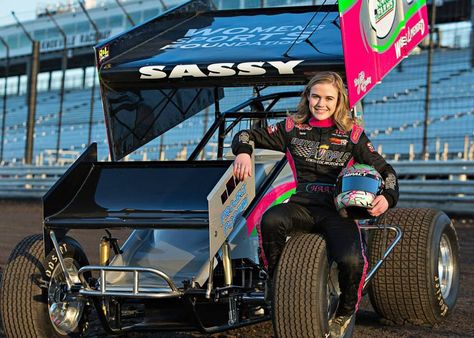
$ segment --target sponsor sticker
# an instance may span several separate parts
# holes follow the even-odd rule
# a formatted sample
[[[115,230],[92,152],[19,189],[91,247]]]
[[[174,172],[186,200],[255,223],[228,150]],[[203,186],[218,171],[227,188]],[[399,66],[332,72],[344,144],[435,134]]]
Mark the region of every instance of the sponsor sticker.
[[[416,38],[416,36],[421,34],[423,37],[425,33],[425,23],[423,19],[421,19],[412,27],[407,27],[405,33],[406,34],[401,35],[395,43],[395,49],[396,57],[397,59],[401,57],[402,55],[402,48],[408,45],[412,40]]]
[[[109,46],[105,46],[99,50],[99,62],[104,62],[102,61],[109,57]]]
[[[278,125],[274,124],[275,125],[271,125],[267,127],[267,130],[269,134],[272,134],[278,131]]]
[[[368,148],[370,152],[375,152],[375,150],[373,144],[371,142],[367,142],[367,148]]]
[[[394,190],[397,184],[397,180],[394,174],[388,174],[387,178],[385,180],[385,187],[388,189],[392,189]]]
[[[336,129],[333,133],[334,136],[342,136],[347,137],[347,135],[345,131],[344,130]]]
[[[151,65],[139,67],[140,79],[148,80],[186,78],[224,77],[233,76],[257,76],[266,74],[267,71],[276,72],[280,75],[290,75],[295,74],[294,70],[303,60],[291,60],[286,62],[282,61],[257,61],[238,63],[213,63],[204,68],[197,64],[182,64],[176,65],[171,68],[164,65]]]
[[[361,94],[359,93],[361,92],[365,93],[367,91],[367,87],[372,83],[372,79],[369,75],[366,79],[364,71],[361,71],[356,79],[354,79],[354,85],[356,88],[357,94]]]
[[[312,130],[312,127],[310,125],[306,124],[299,123],[295,125],[297,129],[304,131],[305,130]]]
[[[347,139],[341,139],[336,137],[332,137],[330,138],[329,139],[330,143],[334,145],[347,145],[348,141]]]
[[[376,33],[378,38],[383,38],[387,36],[391,29],[393,25],[395,18],[396,0],[368,0],[369,11],[370,23]]]
[[[220,216],[221,224],[223,228],[224,235],[227,236],[230,231],[232,231],[236,218],[248,205],[249,201],[246,184],[244,183],[241,188],[237,192],[235,198],[224,204],[226,205],[223,211]]]
[[[351,140],[355,145],[358,142],[363,130],[360,126],[356,125],[354,125],[351,134]]]
[[[294,128],[295,124],[293,118],[289,117],[287,119],[286,117],[285,126],[286,132],[290,132]]]
[[[250,139],[250,136],[248,132],[243,132],[239,134],[239,142],[244,143],[249,143]]]

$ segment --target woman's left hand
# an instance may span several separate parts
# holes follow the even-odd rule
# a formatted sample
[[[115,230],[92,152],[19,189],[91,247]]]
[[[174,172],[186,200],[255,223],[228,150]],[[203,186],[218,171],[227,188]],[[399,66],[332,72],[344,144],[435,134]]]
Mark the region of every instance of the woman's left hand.
[[[372,216],[377,217],[384,213],[388,208],[389,206],[387,199],[382,195],[378,195],[374,200],[372,203],[372,208],[368,209],[368,213]]]

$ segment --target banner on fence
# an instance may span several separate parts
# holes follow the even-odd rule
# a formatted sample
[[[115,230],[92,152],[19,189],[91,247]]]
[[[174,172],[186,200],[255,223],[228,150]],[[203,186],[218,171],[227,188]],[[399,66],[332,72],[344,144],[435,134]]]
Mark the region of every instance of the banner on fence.
[[[381,81],[384,76],[416,47],[428,33],[428,19],[426,7],[426,0],[339,0],[339,8],[343,47],[350,106],[352,107],[369,92],[371,88]]]

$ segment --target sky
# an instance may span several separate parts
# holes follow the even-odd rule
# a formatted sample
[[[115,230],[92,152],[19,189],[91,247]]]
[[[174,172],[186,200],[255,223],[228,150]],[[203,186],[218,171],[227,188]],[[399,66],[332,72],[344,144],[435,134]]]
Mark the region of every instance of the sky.
[[[57,0],[0,0],[0,7],[3,9],[0,12],[0,26],[15,22],[11,14],[10,15],[11,11],[14,11],[19,19],[22,20],[34,19],[35,15],[37,4],[40,4],[44,5],[48,3],[53,4],[57,3]]]

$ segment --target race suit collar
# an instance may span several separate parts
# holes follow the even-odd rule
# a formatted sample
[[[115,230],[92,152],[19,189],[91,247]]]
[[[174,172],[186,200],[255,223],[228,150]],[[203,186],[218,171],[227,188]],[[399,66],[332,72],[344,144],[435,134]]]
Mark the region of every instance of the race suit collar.
[[[332,117],[322,120],[318,120],[312,116],[309,121],[309,124],[314,127],[331,127],[335,125],[335,122],[333,118]]]

